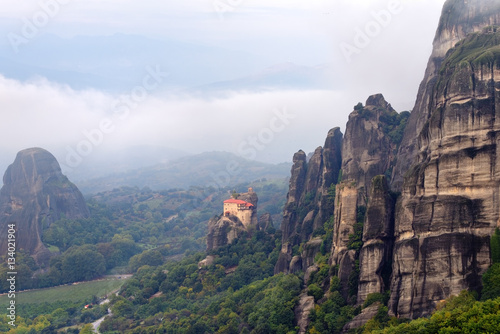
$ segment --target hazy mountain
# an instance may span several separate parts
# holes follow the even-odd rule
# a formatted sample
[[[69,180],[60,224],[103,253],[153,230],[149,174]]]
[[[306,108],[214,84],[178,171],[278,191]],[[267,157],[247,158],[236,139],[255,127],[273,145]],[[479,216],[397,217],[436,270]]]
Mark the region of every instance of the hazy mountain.
[[[249,91],[273,89],[279,88],[284,89],[319,89],[332,88],[335,84],[332,79],[333,77],[332,73],[333,69],[329,64],[324,64],[316,66],[304,66],[288,62],[273,65],[253,74],[231,80],[217,82],[206,85],[190,88],[189,91],[200,93],[206,92],[211,94],[230,90],[235,91]]]
[[[191,186],[212,186],[216,188],[220,188],[265,178],[269,179],[284,178],[288,177],[290,172],[290,164],[284,163],[276,165],[247,160],[227,152],[209,152],[185,157],[169,162],[147,167],[88,180],[83,180],[75,182],[82,191],[87,194],[110,190],[123,186],[149,187],[154,190],[158,190],[178,188],[187,188]]]
[[[64,165],[65,161],[62,157],[66,157],[67,152],[56,154],[60,159],[63,166],[63,172],[75,182],[98,178],[119,173],[128,172],[128,171],[165,163],[189,155],[188,153],[168,147],[155,146],[149,145],[142,145],[140,146],[129,147],[110,151],[101,151],[97,150],[91,155],[82,160],[82,163],[76,168],[70,170]]]
[[[253,54],[216,47],[170,40],[157,40],[140,36],[120,34],[109,36],[77,36],[71,39],[65,39],[52,35],[43,35],[24,46],[23,52],[18,53],[10,52],[4,53],[0,61],[0,73],[9,78],[24,80],[40,76],[61,84],[67,84],[75,89],[92,88],[118,92],[131,89],[142,82],[147,66],[159,66],[162,70],[170,74],[162,84],[169,89],[184,89],[195,86],[195,91],[206,90],[210,91],[222,89],[238,90],[264,87],[307,88],[325,87],[326,73],[324,66],[310,67],[297,65],[290,63],[274,64],[273,60]]]

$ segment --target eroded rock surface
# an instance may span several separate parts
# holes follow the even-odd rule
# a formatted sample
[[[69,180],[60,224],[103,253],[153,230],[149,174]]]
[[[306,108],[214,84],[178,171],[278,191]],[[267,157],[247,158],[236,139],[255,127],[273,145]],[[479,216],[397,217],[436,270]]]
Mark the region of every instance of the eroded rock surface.
[[[287,201],[285,206],[282,227],[282,250],[275,268],[275,273],[283,272],[290,273],[290,262],[293,256],[292,247],[307,243],[312,236],[314,230],[321,227],[331,216],[333,212],[333,204],[329,196],[330,187],[337,181],[341,162],[341,152],[342,134],[339,128],[335,128],[329,131],[324,147],[318,147],[308,162],[305,152],[299,151],[294,155]],[[311,261],[306,258],[301,261],[304,271]],[[307,254],[308,258],[314,258],[315,254]],[[295,269],[298,262],[294,262]]]
[[[17,250],[23,249],[33,256],[39,264],[46,264],[50,257],[50,253],[42,242],[44,230],[48,228],[52,223],[64,217],[71,219],[85,218],[90,215],[84,199],[78,188],[63,175],[60,167],[54,156],[46,150],[39,148],[31,148],[19,152],[14,161],[5,172],[3,180],[4,184],[0,192],[0,235],[7,236],[7,224],[15,223],[17,231],[16,236]],[[1,237],[0,242],[0,253],[5,255],[7,247],[7,237]]]
[[[481,288],[481,274],[490,266],[489,238],[499,223],[500,211],[499,193],[500,175],[498,147],[500,138],[500,69],[500,53],[498,49],[500,34],[496,28],[489,28],[480,33],[474,33],[458,44],[448,55],[444,61],[429,104],[429,118],[419,135],[417,162],[406,176],[401,201],[396,213],[395,238],[391,305],[391,311],[400,316],[413,318],[428,314],[438,301],[459,293],[462,289],[477,290]]]
[[[342,182],[337,184],[334,214],[333,242],[330,260],[330,264],[339,266],[339,276],[341,280],[345,296],[347,292],[347,279],[354,268],[353,263],[357,258],[357,254],[349,249],[350,236],[354,234],[356,223],[363,223],[363,219],[358,213],[363,211],[369,198],[369,193],[373,177],[389,173],[397,151],[398,139],[397,133],[403,131],[407,114],[398,114],[384,98],[380,93],[368,98],[365,106],[358,104],[350,115],[346,128],[346,132],[343,143],[342,156]],[[372,209],[375,210],[375,202]]]
[[[310,321],[309,316],[310,312],[314,309],[314,297],[306,295],[308,294],[304,292],[299,296],[299,303],[295,310],[295,318],[297,322],[299,329],[298,334],[305,334],[309,325]]]
[[[358,304],[362,304],[370,293],[382,293],[389,288],[392,262],[392,253],[394,233],[394,201],[389,192],[389,187],[385,176],[376,176],[372,181],[364,224],[363,235],[363,246],[360,252],[359,261],[360,271],[357,301]]]
[[[419,148],[417,140],[432,112],[429,106],[438,77],[441,66],[448,51],[467,36],[472,33],[481,31],[485,26],[500,25],[500,3],[495,0],[448,0],[444,5],[440,21],[433,44],[433,50],[428,63],[424,78],[419,87],[416,103],[411,114],[398,154],[398,159],[394,171],[391,185],[394,190],[400,191],[403,183],[403,178],[408,169],[415,163]]]

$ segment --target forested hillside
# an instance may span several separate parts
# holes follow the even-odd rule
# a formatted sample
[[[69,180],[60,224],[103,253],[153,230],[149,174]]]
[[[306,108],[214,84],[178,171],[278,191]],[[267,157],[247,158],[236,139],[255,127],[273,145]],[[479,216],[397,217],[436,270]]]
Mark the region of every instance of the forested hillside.
[[[192,188],[188,190],[177,190],[153,191],[148,188],[141,189],[129,187],[119,188],[91,196],[86,200],[91,214],[88,218],[76,219],[60,219],[51,224],[44,232],[42,240],[46,247],[55,255],[47,266],[39,265],[25,252],[19,250],[17,260],[20,275],[18,290],[52,286],[73,282],[95,279],[109,272],[129,272],[129,259],[137,254],[145,253],[133,258],[131,264],[133,270],[140,264],[160,265],[167,258],[175,259],[194,252],[203,251],[206,247],[205,240],[208,220],[222,212],[222,203],[234,191],[241,191],[250,185],[260,194],[262,212],[270,212],[275,218],[275,224],[279,227],[281,209],[284,203],[286,184],[284,180],[270,181],[263,180],[252,183],[223,189],[207,188]],[[4,262],[0,267],[0,291],[7,291],[7,266]]]

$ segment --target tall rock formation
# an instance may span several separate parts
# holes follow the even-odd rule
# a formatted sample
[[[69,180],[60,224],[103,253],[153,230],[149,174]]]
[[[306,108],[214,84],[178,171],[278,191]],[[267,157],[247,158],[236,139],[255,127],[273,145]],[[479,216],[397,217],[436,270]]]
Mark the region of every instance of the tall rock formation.
[[[369,196],[364,223],[363,234],[363,245],[360,252],[359,261],[360,272],[357,299],[357,303],[361,304],[366,300],[368,295],[374,293],[383,293],[389,288],[392,263],[392,256],[394,232],[394,200],[389,191],[389,187],[385,176],[381,175],[373,177]]]
[[[481,275],[490,265],[489,239],[495,228],[500,225],[500,160],[499,144],[500,138],[500,31],[495,27],[489,27],[478,33],[471,34],[452,49],[442,63],[425,111],[429,116],[422,128],[416,142],[417,162],[406,175],[402,194],[396,214],[394,259],[390,309],[393,313],[403,317],[415,318],[429,313],[437,302],[463,290],[481,290]],[[477,5],[477,11],[485,7],[477,1],[469,1],[469,5]],[[483,16],[481,21],[496,21],[498,12],[489,19]],[[460,1],[448,1],[448,6]]]
[[[342,165],[343,181],[355,184],[356,188],[360,190],[360,201],[365,202],[370,188],[372,178],[377,175],[381,175],[390,172],[391,164],[397,155],[397,147],[405,126],[408,113],[398,114],[384,98],[382,94],[376,94],[368,98],[364,107],[359,103],[350,115],[346,127],[346,131],[342,151]]]
[[[83,197],[78,188],[63,175],[57,161],[53,155],[47,151],[40,148],[30,148],[18,153],[13,164],[8,167],[3,179],[4,184],[0,191],[0,235],[7,236],[7,224],[16,224],[16,241],[17,249],[23,249],[27,251],[41,264],[47,263],[50,253],[42,242],[43,232],[52,223],[64,217],[70,219],[86,218],[90,215]],[[7,237],[2,237],[0,241],[0,254],[5,254],[7,247]]]
[[[359,257],[359,244],[362,240],[353,240],[356,233],[356,227],[363,224],[373,178],[385,174],[390,174],[400,141],[409,115],[407,112],[398,114],[384,98],[380,93],[369,97],[365,106],[358,104],[350,115],[346,128],[342,151],[342,181],[337,185],[334,214],[333,242],[330,260],[330,264],[338,267],[338,273],[343,289],[344,298],[350,297],[354,298],[357,296],[348,296],[349,279],[353,279],[351,273],[359,268],[354,267]],[[377,280],[381,270],[372,263],[374,271],[364,267],[364,274],[366,280]],[[385,194],[377,192],[373,195],[381,200],[373,202],[372,210],[387,211],[386,207],[377,209],[373,206],[382,204],[387,195],[388,189],[381,186]],[[369,263],[367,256],[370,251],[378,251],[382,254],[390,254],[390,244],[384,245],[376,250],[371,247],[364,250],[365,254],[364,261]],[[369,224],[389,224],[389,222],[376,221],[372,219]],[[369,233],[366,240],[379,238]],[[366,281],[367,286],[373,284]],[[383,261],[379,259],[375,261]]]
[[[308,162],[305,153],[301,150],[294,155],[287,201],[285,206],[282,227],[282,249],[274,272],[289,272],[293,254],[293,247],[307,243],[311,237],[314,230],[320,228],[331,217],[333,210],[333,202],[328,198],[330,187],[337,182],[341,164],[341,152],[342,134],[339,128],[334,128],[328,132],[324,147],[318,147]],[[294,262],[294,271],[304,269],[301,263],[308,264],[311,260],[299,261],[297,257]],[[308,258],[314,257],[312,249],[320,248],[313,246],[318,242],[314,242],[306,248],[310,250],[304,255]]]
[[[416,103],[411,114],[398,154],[398,159],[394,171],[391,185],[394,190],[400,191],[402,186],[404,174],[416,161],[418,150],[417,140],[432,112],[430,104],[434,89],[442,63],[448,51],[469,34],[480,31],[487,26],[500,24],[500,3],[496,0],[447,0],[444,5],[440,21],[433,44],[433,50],[428,63],[424,78],[419,87]]]
[[[489,239],[496,227],[500,227],[500,144],[500,28],[491,25],[500,25],[500,0],[446,0],[434,43],[434,48],[412,113],[396,113],[380,94],[371,96],[364,107],[360,102],[350,115],[342,145],[341,176],[334,193],[333,238],[330,260],[340,281],[342,294],[351,303],[363,304],[369,294],[390,291],[389,313],[404,318],[417,318],[433,311],[437,302],[466,289],[481,292],[481,276],[491,264]],[[315,179],[325,152],[318,148],[308,164],[304,152],[296,153],[287,204],[284,214],[282,250],[275,271],[297,271],[315,267],[311,261],[320,240],[311,239],[311,230],[320,226],[315,223],[317,196],[320,182]],[[307,252],[298,255],[293,249],[300,243]],[[357,278],[357,294],[352,288]]]

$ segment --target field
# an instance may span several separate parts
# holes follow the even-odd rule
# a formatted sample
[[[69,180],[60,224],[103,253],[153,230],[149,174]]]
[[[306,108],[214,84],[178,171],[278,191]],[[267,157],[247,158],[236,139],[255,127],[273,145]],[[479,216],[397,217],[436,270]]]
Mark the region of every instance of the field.
[[[86,300],[92,296],[103,297],[120,288],[127,279],[108,278],[106,279],[97,281],[87,282],[44,289],[22,292],[16,294],[16,305],[27,304],[38,304],[46,302],[62,302],[67,301],[76,302]],[[9,304],[9,299],[7,295],[2,295],[0,298],[0,306]]]

